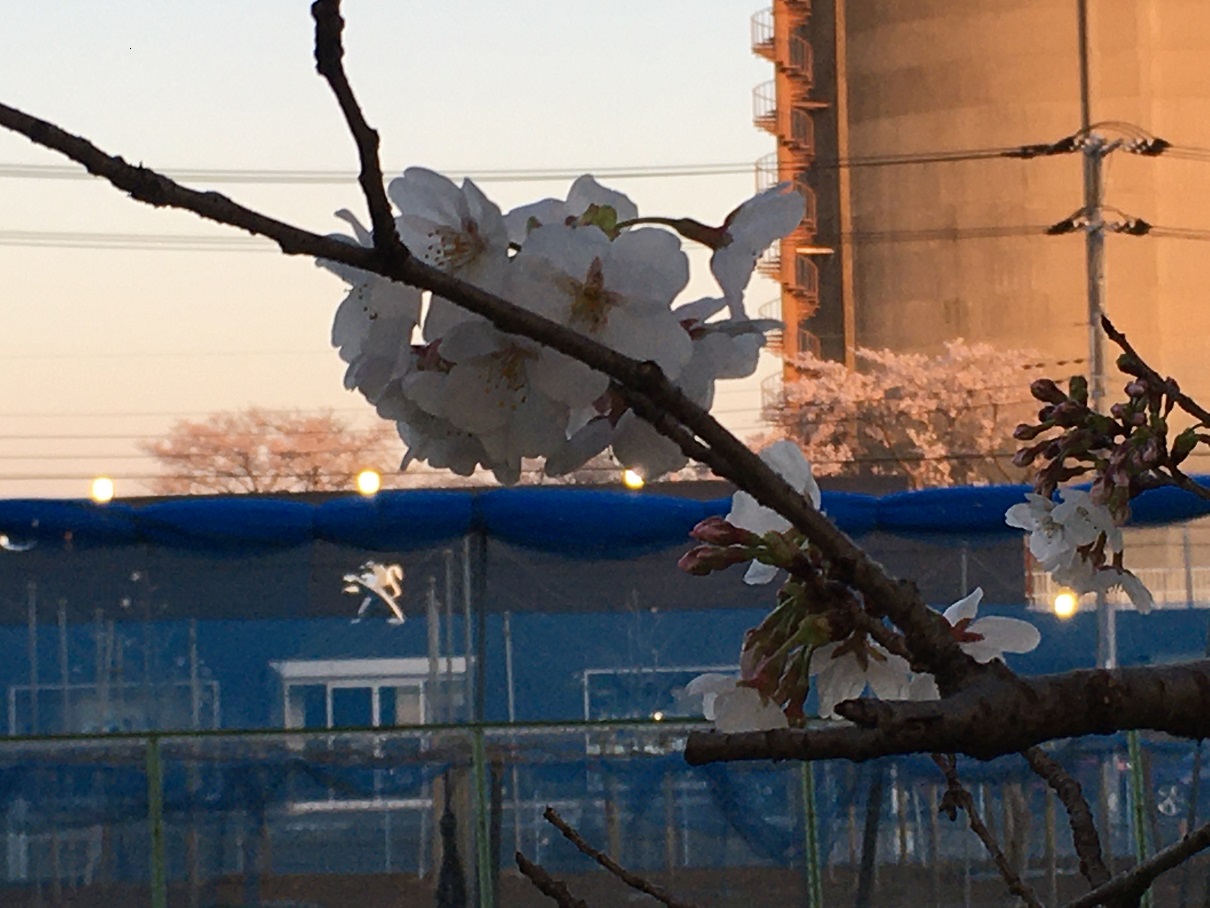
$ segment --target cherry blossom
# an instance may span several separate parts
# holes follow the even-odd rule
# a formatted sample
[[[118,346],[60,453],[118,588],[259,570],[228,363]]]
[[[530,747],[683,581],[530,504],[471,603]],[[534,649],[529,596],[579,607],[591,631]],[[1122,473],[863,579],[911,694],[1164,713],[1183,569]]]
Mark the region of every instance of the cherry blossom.
[[[1027,502],[1011,506],[1005,514],[1005,522],[1010,526],[1028,530],[1030,551],[1044,569],[1050,571],[1070,566],[1077,557],[1079,548],[1093,544],[1104,534],[1108,550],[1119,553],[1122,548],[1122,537],[1108,508],[1093,501],[1087,492],[1073,489],[1065,489],[1060,491],[1063,501],[1057,504],[1048,498],[1032,493],[1026,493]]]
[[[471,180],[466,179],[460,188],[447,177],[421,167],[412,167],[388,184],[387,193],[401,213],[395,220],[401,241],[420,258],[483,289],[495,292],[501,291],[508,262],[508,236],[500,209],[484,195]],[[479,318],[439,297],[433,297],[425,318],[424,332],[426,340],[439,339],[453,324]]]
[[[717,730],[726,733],[773,730],[790,726],[782,710],[751,687],[742,684],[739,678],[718,673],[706,673],[691,680],[685,689],[685,696],[692,698],[701,698],[701,708],[706,719],[713,721]]]
[[[582,175],[572,183],[565,201],[549,198],[512,209],[503,217],[510,242],[520,245],[527,239],[529,232],[539,226],[551,224],[566,224],[579,218],[592,207],[613,209],[618,222],[636,219],[638,215],[637,207],[626,194],[602,186],[590,175]]]
[[[836,718],[835,708],[837,704],[860,696],[868,686],[874,695],[880,699],[907,699],[912,675],[908,662],[901,657],[888,652],[878,644],[854,635],[844,641],[828,643],[815,649],[811,657],[810,674],[816,677],[815,686],[818,699],[818,714],[824,718]]]
[[[802,196],[794,191],[790,183],[784,182],[764,191],[743,203],[729,214],[723,223],[723,240],[712,255],[710,266],[733,316],[739,318],[744,316],[743,296],[759,257],[772,243],[794,230],[804,218],[805,202]]]
[[[983,663],[1002,658],[1005,653],[1027,653],[1036,648],[1040,642],[1040,633],[1034,625],[1024,620],[995,616],[977,618],[978,607],[984,594],[981,587],[977,587],[974,591],[951,605],[943,614],[952,627],[954,637],[961,649],[977,661]]]
[[[636,359],[655,361],[669,378],[675,378],[692,354],[688,335],[672,313],[671,303],[688,281],[688,262],[675,235],[649,228],[624,232],[613,240],[595,226],[577,228],[547,224],[532,231],[514,261],[509,293],[516,302]],[[545,384],[571,406],[585,406],[600,396],[608,386],[608,378],[565,356],[548,359]]]
[[[798,446],[791,441],[778,441],[761,451],[759,456],[797,491],[806,497],[817,510],[821,505],[821,495],[809,463]],[[770,532],[783,532],[791,528],[790,522],[776,512],[757,503],[750,494],[740,491],[733,496],[731,509],[726,517],[728,523],[761,535]],[[750,584],[764,584],[772,580],[778,571],[775,566],[752,562],[743,579]]]
[[[328,260],[319,260],[318,264],[345,280],[352,287],[336,311],[330,339],[343,361],[349,364],[345,377],[345,388],[359,390],[372,403],[381,395],[390,381],[398,376],[405,365],[412,333],[420,318],[421,293],[418,289]],[[372,244],[372,237],[350,212],[342,210],[335,213],[353,226],[356,239],[337,235],[342,241],[368,246]]]

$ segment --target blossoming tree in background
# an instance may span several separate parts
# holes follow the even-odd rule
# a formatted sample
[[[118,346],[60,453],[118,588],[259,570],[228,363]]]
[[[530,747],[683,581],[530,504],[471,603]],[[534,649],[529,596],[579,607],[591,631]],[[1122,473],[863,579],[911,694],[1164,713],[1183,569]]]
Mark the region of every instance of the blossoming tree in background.
[[[818,476],[895,476],[905,478],[910,488],[973,483],[1022,481],[1026,471],[1012,465],[1011,431],[1031,411],[1031,399],[1021,378],[1023,369],[1039,366],[1040,353],[1026,349],[1000,349],[988,344],[948,340],[943,353],[932,355],[857,348],[855,370],[803,354],[793,358],[794,376],[764,415],[773,425],[771,437],[794,440],[805,450]]]
[[[517,481],[522,457],[541,458],[550,474],[565,472],[607,448],[625,465],[655,476],[694,458],[741,489],[728,516],[701,523],[681,566],[699,575],[745,563],[751,583],[784,577],[767,618],[740,642],[740,677],[704,677],[691,685],[722,730],[693,733],[685,750],[688,761],[771,759],[863,759],[904,753],[933,753],[952,793],[961,791],[951,754],[987,759],[1018,752],[1064,804],[1088,891],[1075,904],[1136,905],[1156,877],[1210,844],[1210,824],[1116,876],[1105,862],[1093,816],[1072,776],[1038,745],[1061,738],[1144,728],[1197,739],[1210,735],[1210,662],[1025,677],[1013,673],[998,656],[1037,646],[1037,631],[1023,621],[978,617],[978,590],[942,613],[928,607],[912,584],[890,576],[821,514],[818,488],[800,448],[777,444],[758,457],[707,413],[717,379],[751,374],[767,325],[747,318],[742,298],[760,250],[798,224],[803,201],[781,185],[741,204],[716,227],[676,217],[640,215],[632,201],[584,176],[565,195],[504,213],[474,185],[414,167],[388,183],[380,170],[377,142],[344,75],[339,0],[315,2],[316,59],[357,142],[369,224],[343,212],[353,236],[318,236],[107,154],[53,125],[0,103],[0,124],[70,157],[143,203],[182,208],[274,240],[284,253],[316,259],[345,279],[351,289],[336,314],[332,337],[348,367],[345,380],[396,425],[413,458],[463,474],[484,466],[505,482]],[[1044,379],[1029,388],[1043,408],[1013,433],[1023,443],[1015,465],[1036,470],[1035,496],[1010,511],[1007,520],[1030,532],[1030,547],[1048,569],[1077,590],[1123,586],[1144,607],[1147,593],[1125,566],[1119,531],[1135,495],[1168,484],[1210,498],[1180,467],[1195,447],[1210,442],[1210,415],[1147,364],[1107,321],[1108,336],[1123,350],[1118,366],[1131,376],[1123,400],[1104,415],[1088,408],[1086,382],[1074,378],[1066,390]],[[679,303],[689,272],[683,241],[708,245],[719,297]],[[971,799],[956,797],[1014,893],[1030,906],[1041,903],[978,820]],[[564,904],[575,904],[541,869],[518,856],[522,871]],[[811,722],[807,705],[813,686],[821,714],[843,720]],[[1169,439],[1169,422],[1178,411],[1191,426]],[[649,894],[652,887],[613,865],[610,870]],[[1084,477],[1093,483],[1086,494],[1064,487]]]

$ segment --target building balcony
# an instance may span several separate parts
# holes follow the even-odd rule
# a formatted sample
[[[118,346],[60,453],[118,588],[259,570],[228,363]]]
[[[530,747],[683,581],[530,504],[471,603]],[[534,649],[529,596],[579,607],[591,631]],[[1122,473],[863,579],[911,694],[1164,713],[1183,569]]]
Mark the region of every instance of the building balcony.
[[[776,87],[775,81],[771,80],[756,86],[753,90],[753,121],[756,126],[764,129],[776,135],[778,130],[777,104]]]
[[[778,156],[775,152],[763,156],[755,162],[755,185],[758,193],[770,188],[780,182]]]
[[[777,423],[779,415],[785,405],[785,397],[783,380],[781,374],[773,374],[762,380],[760,385],[762,416],[766,421]]]
[[[781,264],[780,241],[777,241],[766,250],[759,258],[756,267],[758,273],[775,280],[780,280],[781,274]]]
[[[753,53],[776,63],[775,34],[774,16],[772,8],[766,8],[755,13],[751,18],[751,45]]]
[[[819,294],[819,270],[809,253],[795,252],[794,263],[793,285],[789,288],[800,299],[814,298],[817,302]]]
[[[813,119],[807,110],[796,108],[790,112],[790,135],[786,137],[788,146],[797,153],[811,157],[815,155],[815,136]],[[774,99],[774,125],[776,118],[776,103]]]
[[[787,72],[800,78],[808,89],[813,83],[813,51],[809,41],[799,35],[792,35],[789,40],[789,54],[785,66]]]
[[[782,320],[781,297],[777,296],[761,305],[758,310],[758,316],[763,319]],[[766,333],[766,342],[765,349],[778,356],[783,352],[784,344],[784,327],[770,330]]]

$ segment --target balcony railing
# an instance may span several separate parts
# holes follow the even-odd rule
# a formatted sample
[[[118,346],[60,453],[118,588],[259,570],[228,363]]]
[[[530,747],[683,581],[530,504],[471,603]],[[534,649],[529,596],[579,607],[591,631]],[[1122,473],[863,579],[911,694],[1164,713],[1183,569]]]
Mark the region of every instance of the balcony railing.
[[[809,155],[814,155],[815,148],[814,135],[814,120],[806,110],[794,109],[790,115],[790,145],[797,151]]]
[[[761,157],[755,164],[756,191],[761,192],[779,183],[779,167],[777,154],[774,152]]]
[[[795,254],[794,267],[794,284],[793,289],[796,294],[802,297],[809,297],[818,298],[819,290],[819,274],[817,266],[808,254],[799,252]]]
[[[781,374],[777,373],[769,376],[762,380],[760,385],[761,395],[762,418],[771,422],[776,422],[779,412],[783,409],[785,402],[784,386]]]
[[[753,90],[753,118],[755,125],[775,133],[777,129],[777,107],[776,86],[774,81],[770,80],[757,86]]]
[[[787,66],[788,71],[800,77],[805,77],[808,82],[813,82],[813,51],[809,42],[800,35],[792,35],[789,40],[789,58]]]
[[[761,305],[758,310],[759,318],[766,319],[782,320],[781,296],[777,296]],[[784,350],[784,328],[776,328],[766,332],[766,348],[770,353],[779,354]]]
[[[800,225],[800,229],[813,234],[817,229],[817,201],[815,193],[811,186],[806,183],[805,174],[799,174],[794,180],[794,187],[803,197],[805,201],[805,210],[803,219]]]
[[[754,53],[771,60],[775,59],[775,29],[773,11],[770,7],[756,12],[751,18],[751,45]]]
[[[758,273],[776,280],[780,279],[781,269],[780,241],[777,241],[766,250],[758,260],[756,267]]]
[[[796,334],[797,345],[795,350],[799,354],[808,354],[817,359],[822,359],[821,352],[821,344],[819,339],[809,328],[809,320],[803,319],[798,322]]]
[[[1137,568],[1133,571],[1151,592],[1158,608],[1210,608],[1210,567],[1194,566],[1187,569],[1183,566],[1171,567]],[[1035,568],[1027,575],[1030,601],[1032,609],[1051,611],[1055,596],[1065,588],[1053,580],[1049,573]],[[1118,609],[1132,610],[1133,606],[1127,595],[1120,589],[1115,588],[1106,593],[1106,601]],[[1082,596],[1077,607],[1082,610],[1095,608],[1095,595]]]

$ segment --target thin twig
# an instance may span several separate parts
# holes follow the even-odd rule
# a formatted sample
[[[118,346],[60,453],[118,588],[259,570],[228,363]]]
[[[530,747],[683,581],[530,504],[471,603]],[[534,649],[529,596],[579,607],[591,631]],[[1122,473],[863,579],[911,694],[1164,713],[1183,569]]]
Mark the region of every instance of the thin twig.
[[[1084,796],[1079,782],[1057,761],[1037,747],[1032,747],[1022,751],[1022,755],[1035,773],[1047,783],[1063,805],[1067,814],[1081,874],[1096,888],[1110,880],[1110,873],[1104,861],[1100,840],[1090,806]]]
[[[1181,864],[1195,854],[1210,847],[1210,823],[1207,823],[1129,870],[1117,875],[1104,884],[1069,903],[1065,908],[1088,908],[1120,899],[1128,903],[1139,898],[1157,877]]]
[[[956,809],[966,812],[971,830],[980,840],[995,864],[1010,891],[1021,899],[1029,908],[1043,908],[1033,890],[1020,876],[1011,865],[995,838],[983,821],[976,808],[971,794],[961,783],[957,775],[956,758],[951,755],[933,754],[932,758],[946,778],[947,788],[940,808],[952,820],[956,818]]]
[[[1124,334],[1115,327],[1108,317],[1101,315],[1101,325],[1108,339],[1118,345],[1146,373],[1147,377],[1160,386],[1174,386],[1175,383],[1167,380],[1146,363],[1129,342]],[[1210,428],[1210,413],[1190,397],[1174,387],[1169,387],[1168,396],[1187,413],[1200,421],[1204,425]]]
[[[588,904],[572,894],[565,883],[554,877],[540,865],[531,861],[519,851],[515,853],[515,860],[520,871],[539,891],[553,900],[562,908],[589,908]]]
[[[587,843],[579,833],[563,819],[555,809],[548,806],[542,816],[553,825],[581,852],[594,860],[613,875],[632,888],[654,898],[669,908],[696,908],[692,904],[680,901],[662,887],[647,880],[622,867],[608,855]]]
[[[401,244],[384,187],[384,179],[379,158],[379,135],[366,121],[344,72],[342,36],[344,21],[340,13],[340,0],[316,0],[310,9],[315,22],[315,54],[317,70],[329,84],[339,104],[357,148],[360,162],[359,181],[369,209],[375,248],[383,256],[408,255],[408,251]]]

